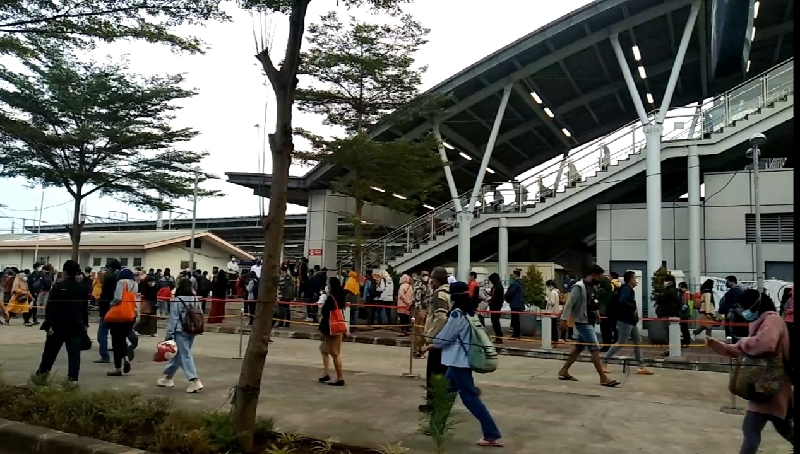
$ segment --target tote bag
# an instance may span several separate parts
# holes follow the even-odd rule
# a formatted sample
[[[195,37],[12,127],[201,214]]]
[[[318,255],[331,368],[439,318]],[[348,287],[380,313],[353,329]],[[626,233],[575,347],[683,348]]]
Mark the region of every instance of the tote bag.
[[[335,309],[331,311],[329,319],[329,329],[330,335],[334,335],[345,334],[348,332],[348,326],[344,318],[343,311],[339,307],[338,303],[334,298]]]
[[[136,295],[128,289],[127,281],[123,281],[123,289],[121,301],[120,303],[110,308],[103,320],[110,323],[119,322],[131,322],[135,320],[136,316]]]

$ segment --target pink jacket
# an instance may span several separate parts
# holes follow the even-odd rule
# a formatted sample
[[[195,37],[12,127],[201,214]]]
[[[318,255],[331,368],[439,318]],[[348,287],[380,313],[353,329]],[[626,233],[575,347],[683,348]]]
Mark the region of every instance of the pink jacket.
[[[409,308],[413,302],[413,288],[410,277],[405,273],[400,280],[400,286],[398,291],[397,304],[398,308],[397,309],[398,314],[409,314]]]
[[[737,357],[741,351],[750,356],[758,356],[769,352],[781,351],[785,360],[789,360],[790,346],[788,330],[784,321],[776,312],[766,312],[749,325],[749,337],[743,338],[735,345],[726,344],[715,339],[709,339],[709,345],[712,350],[723,356]],[[792,397],[792,388],[790,378],[786,375],[777,397],[771,401],[766,403],[748,402],[748,411],[776,416],[782,419],[786,417]]]

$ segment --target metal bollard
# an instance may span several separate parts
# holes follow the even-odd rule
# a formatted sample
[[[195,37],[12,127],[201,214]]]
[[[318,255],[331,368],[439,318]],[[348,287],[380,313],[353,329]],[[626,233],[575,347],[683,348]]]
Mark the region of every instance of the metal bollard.
[[[550,315],[546,316],[542,315],[540,318],[542,327],[541,332],[542,337],[541,348],[544,350],[552,350],[552,319]]]
[[[235,359],[243,359],[243,338],[244,316],[244,308],[240,309],[240,332],[238,352],[238,356],[232,358]]]
[[[416,321],[415,317],[411,317],[411,326],[412,330],[410,347],[409,356],[409,369],[407,373],[403,373],[401,377],[410,378],[419,378],[419,375],[413,373],[413,357],[415,349],[416,340],[415,329],[416,325]]]
[[[668,320],[670,320],[668,330],[669,352],[669,357],[677,358],[681,358],[681,342],[680,319],[676,317],[672,317]]]
[[[723,406],[720,408],[720,412],[728,414],[744,415],[745,410],[741,408],[737,408],[737,400],[736,396],[732,393],[730,393],[730,406]],[[734,361],[735,361],[732,357],[730,360],[730,374],[732,375],[734,372]]]

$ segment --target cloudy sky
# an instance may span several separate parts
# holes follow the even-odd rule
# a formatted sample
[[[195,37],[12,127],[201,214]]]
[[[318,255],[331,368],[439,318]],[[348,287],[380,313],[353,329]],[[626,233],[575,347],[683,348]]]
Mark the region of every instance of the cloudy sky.
[[[119,43],[100,47],[95,53],[99,57],[109,54],[129,56],[132,70],[145,74],[187,73],[187,87],[197,88],[199,95],[185,102],[175,121],[178,126],[191,126],[202,133],[187,146],[191,149],[210,151],[210,156],[201,164],[204,170],[223,176],[223,180],[207,182],[206,187],[224,191],[225,197],[203,200],[198,203],[198,217],[246,216],[259,214],[259,201],[250,190],[224,182],[224,172],[254,172],[262,152],[264,124],[270,132],[274,124],[274,114],[270,102],[271,90],[264,85],[264,78],[254,58],[253,25],[259,28],[258,19],[232,7],[228,9],[234,20],[225,24],[210,24],[202,28],[185,28],[186,32],[200,37],[212,47],[204,56],[177,55],[162,47],[143,43]],[[429,42],[417,55],[418,63],[430,67],[423,78],[423,91],[500,48],[579,7],[588,4],[589,0],[532,1],[528,0],[497,0],[491,3],[472,2],[467,5],[461,0],[418,0],[404,9],[430,29]],[[0,232],[10,232],[13,221],[15,232],[35,221],[42,194],[41,188],[28,188],[24,179],[0,180],[0,206]],[[88,215],[106,217],[110,215],[135,219],[155,219],[155,213],[142,213],[112,199],[93,196],[86,202]],[[71,220],[71,198],[64,190],[48,189],[45,193],[43,219],[44,223],[65,223]],[[288,29],[286,17],[275,15],[270,20],[274,27],[274,55],[282,55]],[[320,134],[331,134],[331,129],[321,125],[321,118],[311,115],[295,114],[294,124]],[[312,1],[307,18],[311,21],[333,8],[347,14],[334,0]],[[302,213],[305,208],[289,205],[288,213]],[[297,166],[292,169],[292,174],[301,175],[307,170]],[[181,203],[184,212],[190,213],[191,202]],[[370,17],[362,12],[355,12],[358,17]],[[266,103],[267,121],[263,121]]]

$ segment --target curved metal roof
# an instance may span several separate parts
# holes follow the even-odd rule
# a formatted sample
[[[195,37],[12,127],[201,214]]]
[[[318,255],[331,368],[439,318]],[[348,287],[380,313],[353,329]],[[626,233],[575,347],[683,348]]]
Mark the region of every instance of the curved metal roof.
[[[635,75],[640,64],[646,72],[646,78],[637,78],[637,87],[642,100],[652,96],[652,108],[660,104],[693,0],[597,0],[556,20],[508,45],[433,87],[428,92],[447,96],[450,100],[445,110],[435,117],[398,126],[387,120],[375,126],[370,135],[377,140],[418,137],[430,131],[434,122],[439,122],[459,192],[472,187],[505,86],[512,82],[513,88],[490,162],[486,183],[506,181],[577,146],[599,138],[636,119],[637,115],[609,39],[612,34],[617,34]],[[744,71],[724,75],[722,79],[712,80],[709,74],[710,1],[704,1],[691,40],[672,102],[672,106],[681,106],[712,97],[731,88],[747,77]],[[750,74],[758,74],[793,55],[793,0],[761,1],[759,14],[754,23],[758,31],[750,51]],[[302,191],[323,187],[346,171],[328,164],[320,164],[302,177],[293,178],[292,192],[296,201],[302,198]],[[228,174],[229,181],[253,188],[258,193],[268,195],[269,180],[254,174]],[[636,46],[641,59],[635,62],[632,50]],[[443,191],[441,200],[427,203],[444,202],[448,195]]]

